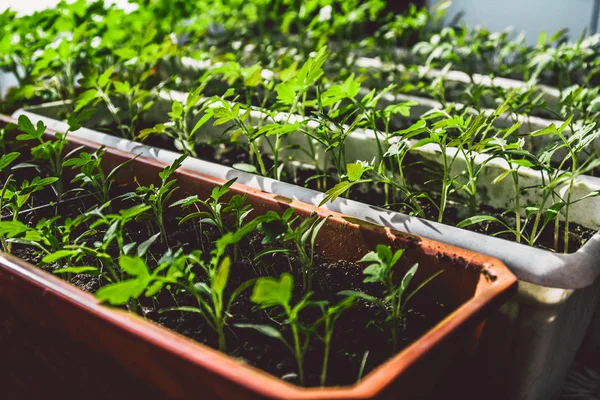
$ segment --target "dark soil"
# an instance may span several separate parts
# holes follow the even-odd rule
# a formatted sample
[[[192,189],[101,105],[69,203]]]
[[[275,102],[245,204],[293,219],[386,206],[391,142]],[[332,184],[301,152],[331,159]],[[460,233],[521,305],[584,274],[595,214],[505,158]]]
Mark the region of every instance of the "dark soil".
[[[361,301],[339,319],[336,325],[329,361],[327,385],[351,385],[356,381],[362,359],[368,351],[364,374],[368,372],[422,335],[452,311],[435,300],[437,296],[425,288],[413,300],[407,313],[396,352],[391,346],[389,328],[383,321],[384,317],[372,304]],[[234,323],[245,323],[277,325],[274,320],[282,321],[278,314],[281,310],[260,311],[249,301],[250,289],[239,298],[232,308],[227,332],[227,353],[279,377],[296,383],[296,370],[294,358],[281,343],[250,329],[235,328]],[[249,279],[267,275],[278,276],[284,272],[290,272],[296,280],[294,305],[302,297],[300,267],[296,258],[273,254],[254,262],[255,255],[265,248],[260,234],[254,233],[240,244],[238,255],[233,264],[228,284],[229,292]],[[143,299],[139,308],[145,317],[209,346],[217,347],[217,336],[198,314],[178,312],[160,313],[159,309],[185,305],[191,306],[198,305],[188,293],[164,290],[156,299]],[[351,262],[331,260],[319,252],[314,264],[313,300],[326,300],[333,304],[340,300],[339,291],[351,289],[364,291],[374,296],[383,296],[382,287],[376,284],[363,284],[362,266]],[[159,258],[168,248],[181,249],[187,252],[200,248],[208,256],[213,243],[220,235],[213,226],[189,222],[179,226],[179,215],[174,213],[165,217],[169,240],[168,244],[156,242],[152,245],[149,260]],[[318,340],[312,340],[304,360],[307,386],[319,386],[323,350],[323,346]],[[35,212],[31,222],[57,214],[73,216],[94,204],[88,199],[82,202],[70,202]],[[137,221],[130,224],[127,230],[128,241],[140,243],[156,232],[148,221]],[[83,290],[93,292],[106,283],[100,278],[83,274],[74,277],[71,282]],[[40,257],[30,248],[15,245],[14,254],[32,263],[40,263]],[[302,320],[307,326],[319,318],[320,313],[316,307],[303,311]],[[100,231],[87,240],[91,243],[102,238],[104,233]],[[131,206],[124,201],[114,205],[112,211]],[[57,263],[43,267],[49,271],[64,266]],[[292,340],[286,325],[280,325],[286,338]],[[95,260],[86,260],[87,265],[95,265]],[[113,255],[118,256],[116,247]],[[196,274],[203,276],[200,269]]]

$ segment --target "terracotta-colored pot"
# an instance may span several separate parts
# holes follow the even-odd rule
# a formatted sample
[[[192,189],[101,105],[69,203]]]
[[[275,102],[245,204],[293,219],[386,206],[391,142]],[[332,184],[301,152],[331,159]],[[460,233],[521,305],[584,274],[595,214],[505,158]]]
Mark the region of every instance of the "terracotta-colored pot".
[[[516,290],[516,279],[498,259],[361,221],[234,183],[229,195],[246,194],[256,214],[270,210],[281,212],[292,206],[301,217],[316,212],[321,216],[331,215],[318,237],[318,247],[331,259],[355,261],[380,243],[406,249],[403,259],[407,266],[419,261],[420,266],[415,283],[444,267],[445,272],[431,282],[429,288],[452,310],[448,316],[420,338],[363,378],[359,384],[347,387],[303,388],[288,383],[137,316],[101,305],[93,296],[17,258],[0,253],[0,320],[7,321],[0,334],[0,369],[6,372],[20,355],[31,356],[6,380],[7,388],[21,398],[27,393],[42,394],[48,397],[75,393],[71,390],[83,386],[80,398],[103,397],[97,390],[110,392],[118,397],[219,398],[353,399],[377,397],[390,398],[430,395],[432,389],[445,391],[456,377],[468,375],[462,367],[476,346],[476,339],[486,316],[505,301]],[[223,180],[181,168],[174,176],[178,182],[180,196],[195,194],[206,199],[214,186],[224,184]],[[158,172],[166,165],[139,156],[120,172],[116,180],[120,183],[133,183],[134,176],[143,184],[158,181]],[[107,148],[105,168],[111,168],[136,156]],[[64,355],[70,362],[61,372],[45,368]],[[70,138],[69,149],[83,145],[95,150],[99,145],[76,138]],[[79,374],[83,371],[94,384],[83,385]]]

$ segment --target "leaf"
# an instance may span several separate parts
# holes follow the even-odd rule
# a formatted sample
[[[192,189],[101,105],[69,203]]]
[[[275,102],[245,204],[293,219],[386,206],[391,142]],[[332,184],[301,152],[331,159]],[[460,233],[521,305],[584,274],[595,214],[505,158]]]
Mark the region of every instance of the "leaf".
[[[26,115],[20,115],[18,119],[18,126],[21,131],[28,133],[34,137],[38,137],[37,132],[34,126],[30,120]]]
[[[140,204],[135,206],[128,209],[118,211],[121,216],[123,220],[130,220],[138,215],[147,211],[151,208],[151,206],[142,204]]]
[[[177,207],[175,206],[187,207],[198,202],[200,202],[197,195],[193,195],[179,200],[171,204],[170,207]]]
[[[457,224],[456,227],[461,228],[462,228],[483,222],[489,221],[490,222],[502,222],[495,217],[487,215],[478,215],[480,216],[475,216],[467,218]]]
[[[319,203],[319,207],[320,207],[329,202],[331,202],[350,189],[356,182],[342,181],[337,184],[332,188],[326,192],[326,197]]]
[[[231,260],[227,255],[222,261],[218,269],[214,280],[212,284],[213,290],[220,296],[222,296],[228,281],[229,273],[231,265]]]
[[[0,172],[14,161],[20,156],[20,152],[10,152],[12,153],[5,154],[0,157]]]
[[[97,267],[87,266],[83,266],[79,267],[68,267],[54,270],[53,273],[56,274],[74,274],[72,275],[81,274],[98,275],[100,272]]]
[[[52,263],[58,260],[75,255],[79,254],[81,250],[68,250],[62,249],[64,250],[59,250],[53,253],[46,255],[42,260],[43,263]]]
[[[212,113],[209,113],[207,112],[199,119],[190,133],[190,135],[192,135],[209,120],[213,116]]]
[[[69,131],[75,131],[82,127],[81,126],[82,122],[86,121],[92,116],[96,113],[97,109],[95,108],[91,108],[83,110],[79,113],[74,113],[70,114],[67,120],[69,127]],[[69,157],[64,157],[67,158]]]
[[[252,324],[234,324],[234,326],[238,328],[249,329],[253,329],[261,333],[266,336],[277,339],[286,344],[287,346],[287,343],[282,334],[278,330],[273,327],[268,325]]]
[[[362,163],[350,163],[352,164],[347,164],[347,172],[348,180],[352,182],[358,181],[362,176],[363,172],[364,174],[365,169]]]
[[[132,90],[128,81],[123,82],[119,81],[115,81],[114,83],[115,91],[122,94],[127,95]]]
[[[285,308],[289,308],[290,303],[292,296],[294,280],[291,274],[287,273],[283,273],[279,279],[270,277],[262,277],[257,280],[255,284],[251,298],[251,301],[265,308],[279,305]]]
[[[150,247],[156,240],[161,234],[161,232],[158,232],[158,233],[152,236],[151,237],[140,244],[137,249],[137,254],[139,257],[143,257],[147,252]]]
[[[189,312],[196,313],[204,315],[203,311],[197,307],[189,306],[181,306],[177,307],[163,308],[159,310],[159,314],[172,311]]]
[[[293,84],[285,82],[287,83],[281,83],[276,86],[277,95],[277,99],[283,103],[287,105],[291,105],[294,101],[296,96],[296,88],[291,85]]]
[[[346,290],[336,293],[339,295],[359,298],[365,300],[374,304],[384,309],[386,308],[386,304],[379,299],[375,297],[359,291],[351,290]]]
[[[77,112],[86,106],[91,102],[98,98],[99,94],[97,90],[95,89],[89,89],[80,94],[76,101],[76,105],[74,111],[75,112]]]
[[[401,297],[405,292],[417,271],[418,269],[418,263],[416,263],[407,271],[402,280],[399,289],[398,295]]]
[[[119,265],[121,269],[130,275],[142,278],[149,277],[150,273],[145,261],[141,258],[136,256],[131,256],[123,255],[119,257]]]
[[[10,238],[18,235],[25,232],[29,229],[28,226],[19,221],[0,221],[0,235]]]
[[[122,305],[127,303],[131,299],[140,297],[146,288],[149,282],[148,280],[138,279],[131,280],[127,280],[104,286],[97,291],[95,295],[100,301],[109,303],[113,305]]]
[[[98,81],[98,86],[101,88],[105,88],[105,87],[109,82],[109,80],[112,75],[114,70],[114,66],[110,66],[106,71],[99,76]]]
[[[177,120],[178,119],[182,116],[184,109],[184,108],[183,104],[177,101],[172,102],[172,108],[171,112],[168,113],[169,117],[173,120]]]

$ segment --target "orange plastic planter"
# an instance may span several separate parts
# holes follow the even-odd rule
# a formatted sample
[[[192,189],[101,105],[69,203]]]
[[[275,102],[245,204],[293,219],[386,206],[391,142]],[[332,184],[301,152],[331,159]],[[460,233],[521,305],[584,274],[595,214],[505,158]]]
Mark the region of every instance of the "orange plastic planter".
[[[79,383],[77,373],[83,369],[75,364],[71,376],[65,376],[66,387],[55,379],[47,379],[50,372],[43,367],[50,356],[60,357],[65,348],[77,349],[81,356],[77,359],[96,380],[97,386],[117,397],[218,398],[354,399],[378,397],[387,398],[415,398],[457,386],[456,377],[470,379],[462,368],[476,347],[478,334],[487,315],[509,298],[516,289],[516,279],[499,260],[480,254],[361,221],[234,183],[230,195],[246,193],[257,215],[268,210],[281,212],[292,206],[301,217],[316,212],[322,216],[331,216],[319,234],[318,247],[331,259],[355,261],[380,244],[406,249],[403,259],[407,266],[419,261],[420,266],[415,283],[444,267],[445,272],[429,284],[433,292],[453,311],[423,336],[367,375],[359,384],[347,387],[303,388],[288,383],[137,316],[101,305],[93,296],[19,259],[0,253],[0,320],[7,321],[0,331],[0,371],[10,371],[20,354],[28,354],[32,340],[41,340],[49,336],[64,339],[65,343],[45,339],[31,360],[27,360],[30,383],[15,370],[4,381],[9,394],[41,393],[48,397],[73,393]],[[196,194],[201,198],[208,197],[213,187],[224,183],[221,179],[182,169],[176,173],[180,196]],[[133,183],[134,175],[143,185],[158,180],[158,172],[166,165],[138,156],[116,178],[121,183]],[[136,156],[107,148],[106,169]],[[73,148],[84,145],[94,150],[99,145],[72,137],[68,147]],[[16,337],[10,334],[10,326],[25,326],[26,335]],[[82,398],[101,397],[105,394],[80,392]]]

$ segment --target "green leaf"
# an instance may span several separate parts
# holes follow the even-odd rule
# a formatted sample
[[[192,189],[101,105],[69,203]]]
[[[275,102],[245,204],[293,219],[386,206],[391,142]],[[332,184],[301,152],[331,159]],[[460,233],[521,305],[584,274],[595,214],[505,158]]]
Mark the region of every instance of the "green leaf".
[[[251,298],[251,301],[265,308],[279,305],[288,308],[292,297],[294,280],[291,274],[287,273],[283,273],[279,279],[270,277],[262,277],[257,280],[255,284]]]
[[[163,308],[159,310],[159,314],[166,312],[175,311],[186,312],[190,312],[204,315],[203,311],[197,307],[189,306],[181,306],[177,307]]]
[[[276,86],[277,95],[277,99],[284,104],[289,105],[293,104],[296,96],[296,92],[297,88],[290,83],[281,83]]]
[[[351,290],[345,290],[337,293],[339,295],[351,297],[354,297],[362,299],[372,303],[384,309],[386,309],[387,305],[379,299],[375,297],[359,291]]]
[[[190,133],[192,135],[209,120],[213,116],[212,113],[209,113],[207,112],[199,119]]]
[[[331,202],[350,189],[357,182],[343,181],[337,184],[332,188],[326,192],[326,197],[319,203],[319,207],[320,207],[329,202]]]
[[[240,328],[249,329],[253,329],[268,337],[274,338],[279,340],[287,345],[287,343],[283,336],[277,329],[273,327],[268,325],[252,324],[234,324],[235,327]]]
[[[347,164],[347,172],[348,180],[352,182],[358,181],[362,176],[363,172],[364,174],[365,169],[362,163],[350,163],[352,164]]]
[[[20,234],[25,232],[29,229],[28,226],[17,220],[18,221],[0,221],[0,235],[10,238],[14,237]]]
[[[146,254],[150,247],[156,240],[161,234],[161,232],[158,232],[158,233],[152,236],[151,237],[140,244],[137,249],[137,256],[142,257]]]
[[[77,112],[99,97],[99,92],[95,89],[89,89],[80,94],[76,101],[76,105],[74,111],[75,112]]]
[[[37,135],[37,131],[32,123],[29,118],[25,115],[20,115],[18,119],[18,126],[21,131],[28,133],[34,137],[38,137]]]
[[[98,81],[98,86],[101,88],[105,88],[105,87],[109,82],[109,80],[112,75],[114,70],[114,66],[110,66],[106,71],[99,76]]]
[[[10,152],[12,153],[5,154],[0,157],[0,171],[1,171],[8,166],[20,156],[20,152]]]
[[[141,258],[136,256],[131,256],[123,255],[119,257],[119,264],[122,270],[129,274],[129,275],[143,278],[145,277],[149,277],[150,273],[145,261]]]
[[[100,272],[97,267],[87,266],[83,266],[79,267],[68,267],[54,270],[53,273],[56,274],[74,274],[72,275],[81,274],[98,275]]]
[[[53,253],[46,255],[42,260],[43,263],[52,263],[58,260],[75,255],[79,254],[81,250],[66,250],[62,249],[64,250],[59,250]]]
[[[227,284],[231,265],[231,260],[227,255],[222,261],[218,269],[214,280],[212,286],[213,290],[218,294],[222,296]]]
[[[148,280],[138,279],[133,279],[110,284],[103,287],[98,290],[95,295],[100,301],[109,303],[113,305],[122,305],[127,303],[131,299],[139,298],[146,288],[149,282]]]
[[[127,47],[123,48],[117,49],[113,51],[121,60],[130,60],[134,58],[138,55],[136,51],[134,49]],[[102,86],[104,85],[99,85]]]
[[[172,108],[171,112],[168,113],[169,117],[173,120],[177,120],[178,119],[182,116],[184,109],[184,108],[183,104],[177,101],[172,102]]]
[[[501,222],[495,217],[487,215],[478,215],[480,216],[475,216],[467,218],[457,224],[456,227],[461,228],[467,227],[476,224],[483,222],[489,221],[490,222]]]
[[[407,271],[402,280],[400,286],[398,295],[401,297],[405,292],[417,271],[418,269],[418,263],[416,263]]]
[[[122,94],[127,95],[132,90],[128,81],[123,82],[119,81],[115,81],[114,83],[115,91]]]

